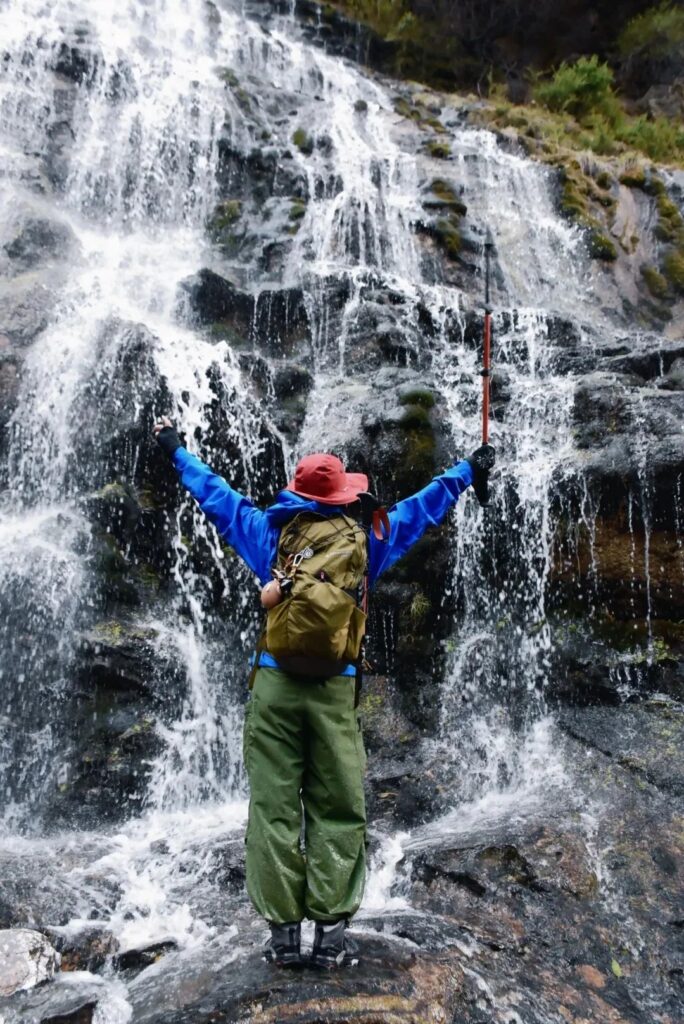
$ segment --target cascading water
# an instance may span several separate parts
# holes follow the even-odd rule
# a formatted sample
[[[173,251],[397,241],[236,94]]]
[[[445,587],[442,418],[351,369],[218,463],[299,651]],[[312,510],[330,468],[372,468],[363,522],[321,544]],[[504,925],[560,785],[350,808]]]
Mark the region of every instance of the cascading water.
[[[151,454],[150,429],[155,416],[171,415],[194,448],[261,501],[275,491],[297,453],[315,449],[352,450],[374,382],[356,370],[359,319],[370,292],[387,291],[406,309],[404,363],[423,367],[442,397],[453,458],[479,446],[479,356],[468,336],[467,309],[480,298],[435,280],[416,241],[422,175],[440,173],[438,161],[418,161],[398,127],[389,89],[352,66],[302,41],[291,17],[274,18],[267,31],[231,4],[153,2],[113,8],[90,2],[23,1],[0,5],[5,62],[0,94],[6,245],[16,245],[14,211],[26,210],[36,232],[59,234],[48,271],[55,296],[49,321],[26,354],[1,477],[6,484],[0,508],[3,709],[0,718],[0,787],[5,850],[63,865],[54,892],[68,891],[68,932],[95,918],[110,927],[124,948],[168,940],[199,945],[244,912],[218,893],[216,863],[225,844],[238,843],[246,811],[239,736],[245,659],[255,635],[255,587],[187,498],[177,497]],[[559,367],[548,324],[554,316],[602,323],[578,233],[554,214],[550,173],[499,147],[489,134],[447,122],[470,222],[494,234],[497,253],[495,352],[510,400],[492,432],[499,458],[492,508],[483,515],[470,495],[459,503],[455,517],[451,595],[457,615],[449,636],[437,735],[423,742],[425,756],[460,778],[445,816],[409,832],[382,835],[364,913],[407,907],[395,871],[401,860],[441,838],[541,814],[543,799],[569,800],[566,771],[544,700],[552,643],[546,604],[554,541],[553,489],[571,471],[573,378]],[[74,752],[73,693],[83,636],[115,647],[120,629],[96,576],[107,551],[88,511],[123,482],[137,487],[142,510],[135,532],[117,541],[138,583],[150,576],[144,538],[155,530],[166,538],[168,557],[133,636],[148,649],[156,741],[138,811],[114,835],[90,819],[86,831],[45,837],[52,794],[70,784]],[[287,353],[292,320],[273,327],[276,289],[302,292],[312,379],[306,412],[293,445],[273,414],[273,379]],[[215,268],[251,296],[248,332],[267,351],[266,370],[220,324],[217,335],[192,324],[188,282],[201,266]],[[211,248],[205,231],[221,201],[228,222],[244,202],[244,181],[250,172],[272,175],[272,196],[261,198],[247,260]],[[282,268],[271,261],[273,223],[287,227]],[[162,474],[161,499],[143,507],[144,481]],[[271,165],[262,149],[277,142],[289,147],[283,163]],[[384,619],[390,649],[397,623]]]

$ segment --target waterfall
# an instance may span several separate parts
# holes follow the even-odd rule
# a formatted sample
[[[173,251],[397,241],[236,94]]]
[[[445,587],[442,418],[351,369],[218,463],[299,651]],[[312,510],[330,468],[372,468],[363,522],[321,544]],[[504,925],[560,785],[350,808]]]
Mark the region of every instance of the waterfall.
[[[424,155],[397,116],[391,84],[306,41],[291,14],[272,15],[267,27],[230,0],[130,0],[118,5],[84,0],[0,0],[0,40],[5,59],[0,78],[0,263],[10,296],[48,311],[20,356],[19,389],[0,449],[0,834],[5,850],[49,862],[53,904],[63,885],[68,931],[95,920],[111,929],[125,948],[163,941],[199,946],[244,912],[225,887],[224,850],[239,850],[247,806],[240,737],[246,665],[258,625],[255,583],[184,494],[150,439],[153,421],[168,414],[195,451],[258,503],[271,499],[302,452],[331,449],[352,459],[365,456],[362,429],[368,404],[415,377],[437,394],[450,462],[480,446],[480,356],[471,313],[481,306],[484,233],[491,230],[497,255],[493,287],[495,384],[492,435],[498,458],[488,512],[469,494],[459,502],[448,533],[443,676],[430,702],[437,708],[435,731],[420,741],[421,756],[441,767],[453,791],[445,814],[415,829],[379,835],[365,913],[406,908],[398,879],[402,857],[488,825],[540,815],[545,800],[573,803],[569,775],[546,698],[554,667],[548,598],[559,520],[578,477],[571,425],[576,379],[565,358],[563,330],[570,324],[589,363],[605,319],[579,231],[557,216],[552,174],[446,111],[451,163]],[[426,182],[446,174],[457,182],[472,232],[458,279],[435,273],[437,257],[419,242]],[[110,780],[125,773],[133,795],[121,815],[112,806],[126,789],[93,796],[81,736],[116,719],[126,723],[105,750]],[[298,429],[284,421],[274,384],[287,363],[311,381],[305,405],[289,400]],[[399,309],[385,365],[366,364],[365,337],[391,331],[381,322],[362,327],[366,310]],[[203,320],[192,303],[214,272],[232,297]],[[103,711],[94,697],[79,705],[98,672],[121,699]],[[390,676],[399,627],[395,616],[378,612]],[[141,781],[118,740],[143,748]],[[75,784],[81,796],[62,817],[55,808]],[[641,517],[649,527],[646,456]],[[139,655],[144,677],[126,661],[131,649]],[[143,700],[150,716],[131,717]]]

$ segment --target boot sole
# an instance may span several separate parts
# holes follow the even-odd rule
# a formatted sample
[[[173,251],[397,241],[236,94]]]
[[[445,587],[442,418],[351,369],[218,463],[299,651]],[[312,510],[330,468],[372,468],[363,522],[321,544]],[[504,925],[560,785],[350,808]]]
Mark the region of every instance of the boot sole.
[[[265,961],[276,967],[282,967],[289,968],[302,966],[303,962],[299,953],[292,953],[290,954],[284,954],[273,958],[264,957]]]

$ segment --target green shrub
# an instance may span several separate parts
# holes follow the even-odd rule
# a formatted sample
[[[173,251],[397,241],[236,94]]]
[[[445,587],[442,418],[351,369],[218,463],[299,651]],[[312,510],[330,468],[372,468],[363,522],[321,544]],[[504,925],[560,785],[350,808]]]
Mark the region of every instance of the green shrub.
[[[290,208],[289,215],[290,221],[297,221],[302,219],[306,213],[306,204],[300,201],[295,201]]]
[[[406,408],[400,422],[402,428],[410,430],[431,430],[431,423],[428,409],[419,404],[409,404]]]
[[[650,292],[655,298],[663,298],[666,294],[668,290],[668,284],[666,279],[655,267],[646,265],[641,268],[641,273]]]
[[[613,261],[617,259],[617,249],[615,244],[605,235],[596,229],[592,231],[589,241],[589,251],[592,258],[608,261]]]
[[[413,389],[400,396],[399,401],[400,405],[413,405],[422,407],[424,409],[430,409],[434,407],[435,403],[435,397],[432,391],[425,389]]]
[[[595,113],[601,114],[609,123],[613,123],[619,116],[619,105],[613,90],[613,70],[605,63],[600,63],[597,54],[590,57],[582,57],[573,64],[562,63],[550,81],[537,83],[533,91],[535,99],[553,111],[560,111],[572,114],[582,120]]]
[[[430,140],[426,145],[426,150],[433,158],[442,159],[448,159],[451,155],[451,151],[448,144],[437,140]]]
[[[630,20],[618,38],[618,49],[622,56],[627,57],[638,53],[655,58],[669,56],[684,44],[684,9],[673,5],[671,0],[665,1]]]
[[[462,242],[458,228],[452,219],[446,218],[441,218],[437,220],[432,229],[435,237],[448,256],[454,258],[458,256],[461,250]]]
[[[615,134],[619,140],[632,148],[645,153],[653,160],[664,161],[680,160],[684,154],[684,126],[663,116],[651,119],[643,115],[635,118],[622,118],[616,128]]]
[[[313,151],[314,146],[312,137],[307,133],[305,129],[300,127],[295,130],[292,136],[292,140],[295,146],[305,155],[310,155]]]
[[[684,254],[680,251],[671,251],[665,258],[663,262],[664,275],[677,291],[684,292]]]

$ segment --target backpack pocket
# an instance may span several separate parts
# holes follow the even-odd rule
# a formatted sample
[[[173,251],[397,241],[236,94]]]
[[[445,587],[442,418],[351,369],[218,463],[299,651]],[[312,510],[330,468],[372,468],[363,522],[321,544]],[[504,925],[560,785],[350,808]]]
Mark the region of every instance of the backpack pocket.
[[[365,616],[346,592],[328,582],[309,578],[297,581],[290,596],[268,612],[266,630],[266,649],[277,660],[295,656],[301,656],[341,663],[355,661],[358,656],[365,623]]]

